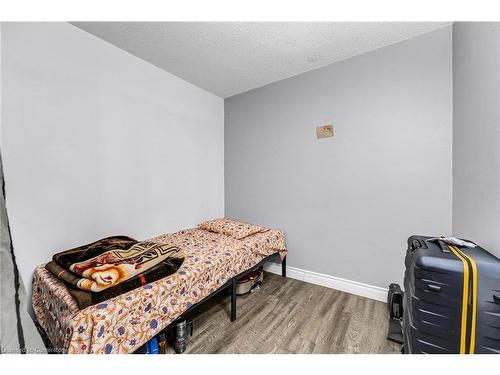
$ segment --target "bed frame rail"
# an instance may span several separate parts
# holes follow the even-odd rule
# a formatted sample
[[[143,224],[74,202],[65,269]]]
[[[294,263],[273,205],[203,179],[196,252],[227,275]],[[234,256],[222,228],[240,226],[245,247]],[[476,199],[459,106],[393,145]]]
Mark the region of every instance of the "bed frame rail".
[[[231,322],[235,322],[237,315],[236,310],[237,312],[236,304],[237,296],[236,292],[237,288],[237,282],[243,277],[261,267],[265,263],[270,260],[276,258],[280,259],[280,253],[278,252],[270,255],[263,259],[258,263],[252,267],[235,276],[232,278],[213,293],[193,305],[182,314],[179,318],[183,318],[190,312],[205,302],[221,292],[226,290],[231,286],[231,307],[230,318]],[[286,277],[286,255],[281,262],[282,270],[282,277]]]

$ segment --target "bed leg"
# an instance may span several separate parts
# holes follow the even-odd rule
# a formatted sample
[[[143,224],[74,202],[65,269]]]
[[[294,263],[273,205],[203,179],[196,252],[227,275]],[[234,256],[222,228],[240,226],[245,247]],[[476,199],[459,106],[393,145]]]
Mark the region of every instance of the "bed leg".
[[[286,256],[285,256],[282,261],[281,263],[282,267],[282,277],[286,278]]]
[[[237,279],[233,277],[232,281],[231,300],[231,322],[234,322],[236,319],[236,301],[237,297],[236,293],[237,285]]]

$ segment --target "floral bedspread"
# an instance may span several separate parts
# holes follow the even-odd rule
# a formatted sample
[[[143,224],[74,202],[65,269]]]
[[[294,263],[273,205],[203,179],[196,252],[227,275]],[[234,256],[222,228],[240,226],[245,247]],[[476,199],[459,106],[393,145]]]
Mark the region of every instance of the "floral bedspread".
[[[166,234],[150,239],[152,241],[177,245],[185,251],[186,257],[184,263],[175,274],[131,291],[96,305],[80,310],[63,283],[45,269],[43,265],[36,267],[33,280],[33,306],[37,320],[48,336],[56,350],[71,353],[131,353],[162,330],[191,306],[214,292],[234,276],[250,268],[267,256],[279,251],[282,258],[286,255],[285,238],[282,231],[274,230],[255,234],[241,240],[237,240],[224,235],[199,229],[190,229],[170,234]]]

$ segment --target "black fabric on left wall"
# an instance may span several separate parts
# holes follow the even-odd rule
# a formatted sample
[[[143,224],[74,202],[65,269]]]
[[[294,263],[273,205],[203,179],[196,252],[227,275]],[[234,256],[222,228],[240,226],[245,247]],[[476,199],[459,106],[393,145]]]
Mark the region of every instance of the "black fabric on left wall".
[[[5,185],[1,152],[0,153],[0,171],[2,192],[2,196],[0,200],[0,218],[1,226],[0,251],[0,353],[47,353],[42,340],[31,318],[28,314],[27,309],[26,292],[17,266],[7,212],[6,203]]]

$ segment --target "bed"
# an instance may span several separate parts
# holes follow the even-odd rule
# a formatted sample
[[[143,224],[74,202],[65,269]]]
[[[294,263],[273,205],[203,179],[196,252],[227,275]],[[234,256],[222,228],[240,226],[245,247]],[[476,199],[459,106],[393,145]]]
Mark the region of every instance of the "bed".
[[[142,345],[196,305],[209,298],[229,285],[233,285],[231,320],[236,319],[236,280],[252,269],[275,256],[281,259],[284,267],[287,253],[284,232],[272,229],[251,235],[245,238],[238,240],[226,235],[196,228],[163,235],[150,239],[150,241],[173,244],[183,248],[186,253],[186,257],[181,267],[175,274],[87,308],[80,310],[63,282],[46,270],[43,265],[36,268],[33,279],[33,306],[37,323],[49,339],[54,351],[64,353],[132,353]]]

